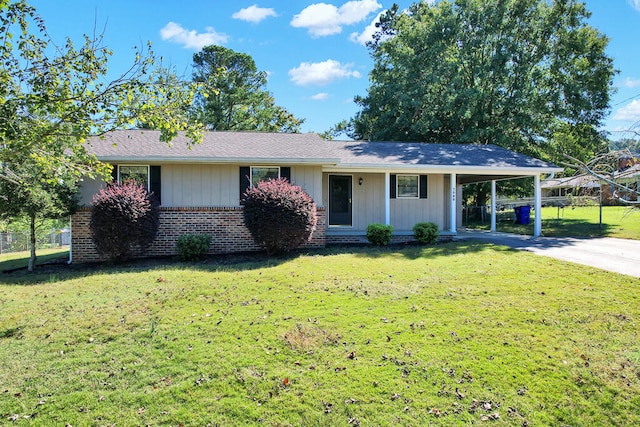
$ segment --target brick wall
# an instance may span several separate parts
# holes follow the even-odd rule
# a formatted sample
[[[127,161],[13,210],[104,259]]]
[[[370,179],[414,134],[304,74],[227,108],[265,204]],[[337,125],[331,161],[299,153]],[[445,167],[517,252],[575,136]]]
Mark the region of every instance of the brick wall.
[[[351,234],[340,235],[332,234],[330,235],[326,235],[325,239],[326,245],[370,244],[365,234],[359,234],[355,235]],[[416,242],[414,235],[392,235],[391,244],[399,244],[412,243]],[[440,234],[437,241],[442,243],[453,241],[453,235],[447,234]]]
[[[187,234],[209,234],[213,237],[209,250],[209,254],[221,254],[259,250],[244,224],[242,208],[161,208],[160,217],[160,224],[157,237],[147,251],[145,256],[163,256],[176,254],[176,243],[179,236]],[[90,208],[84,208],[72,217],[72,254],[74,262],[88,262],[103,260],[97,253],[93,244],[89,227],[90,219]],[[325,211],[322,207],[317,210],[317,226],[310,242],[306,243],[304,247],[325,247]]]
[[[334,234],[326,236],[326,244],[329,245],[356,244],[371,244],[367,239],[365,234],[353,235],[337,235]],[[413,235],[393,235],[391,239],[391,244],[399,244],[412,242],[416,241]]]

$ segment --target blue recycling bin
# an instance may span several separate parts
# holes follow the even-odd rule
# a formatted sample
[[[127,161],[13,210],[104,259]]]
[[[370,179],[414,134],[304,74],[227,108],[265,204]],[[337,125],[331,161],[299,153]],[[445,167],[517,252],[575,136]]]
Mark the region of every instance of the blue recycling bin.
[[[530,219],[531,207],[529,206],[521,206],[513,208],[515,212],[516,218],[516,224],[529,225],[527,224],[530,224],[531,217]]]

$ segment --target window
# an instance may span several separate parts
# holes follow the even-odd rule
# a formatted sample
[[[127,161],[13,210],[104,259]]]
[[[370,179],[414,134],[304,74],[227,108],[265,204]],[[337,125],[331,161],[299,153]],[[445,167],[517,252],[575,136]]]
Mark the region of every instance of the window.
[[[150,189],[149,170],[149,166],[145,165],[118,165],[118,182],[122,183],[129,180],[133,180],[139,183],[149,191]]]
[[[252,186],[256,184],[261,181],[265,181],[269,179],[278,179],[280,176],[280,167],[251,167],[251,184]]]
[[[419,198],[419,175],[397,175],[397,198]]]

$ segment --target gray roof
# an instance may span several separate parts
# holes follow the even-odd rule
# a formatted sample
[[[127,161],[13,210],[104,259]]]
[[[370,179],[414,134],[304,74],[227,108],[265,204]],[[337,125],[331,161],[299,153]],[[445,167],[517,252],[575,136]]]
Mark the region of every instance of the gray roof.
[[[285,163],[337,163],[338,159],[325,145],[324,140],[315,134],[287,133],[231,132],[206,132],[202,143],[194,144],[181,132],[170,144],[160,141],[160,132],[148,130],[117,130],[100,137],[90,138],[87,142],[87,149],[101,160],[109,162],[125,161],[140,162],[186,162],[219,163],[244,161],[279,161]]]
[[[600,184],[598,180],[594,177],[590,175],[583,174],[581,175],[573,176],[550,179],[546,180],[541,183],[541,188],[545,189],[564,188],[599,188]]]
[[[159,141],[160,132],[144,130],[122,130],[109,133],[102,138],[94,137],[88,141],[87,148],[101,160],[109,162],[163,162],[226,163],[271,162],[285,164],[301,163],[350,168],[372,168],[391,167],[404,168],[453,167],[465,169],[530,169],[548,172],[560,169],[553,165],[494,145],[401,143],[395,142],[327,141],[314,134],[299,134],[244,132],[206,132],[202,144],[191,145],[183,133],[169,144]]]
[[[455,166],[466,167],[499,168],[557,168],[553,165],[494,145],[462,144],[430,144],[415,142],[378,142],[342,141],[335,142],[337,155],[341,158],[340,165],[362,165],[383,163],[389,165]]]

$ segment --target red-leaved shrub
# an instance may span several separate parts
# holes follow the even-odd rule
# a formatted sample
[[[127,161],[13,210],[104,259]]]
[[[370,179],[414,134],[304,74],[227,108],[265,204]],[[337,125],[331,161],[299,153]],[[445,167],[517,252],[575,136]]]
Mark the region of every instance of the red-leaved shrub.
[[[310,239],[317,223],[316,206],[311,197],[300,187],[292,184],[282,177],[259,182],[243,194],[242,203],[244,210],[244,221],[255,242],[270,254],[274,254],[286,252],[299,246]]]
[[[101,189],[93,198],[90,227],[92,234],[93,241],[99,254],[105,255],[114,261],[121,261],[131,258],[136,251],[144,252],[156,237],[159,225],[159,206],[143,186],[133,181],[128,181],[120,185],[116,184],[109,184],[105,189]]]

